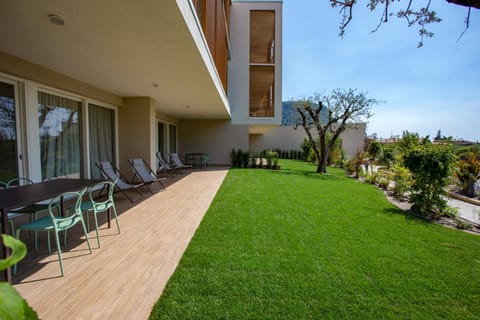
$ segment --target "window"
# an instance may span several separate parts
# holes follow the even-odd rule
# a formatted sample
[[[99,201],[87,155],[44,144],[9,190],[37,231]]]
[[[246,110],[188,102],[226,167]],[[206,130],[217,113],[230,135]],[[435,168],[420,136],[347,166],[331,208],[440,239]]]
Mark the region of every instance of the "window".
[[[95,165],[96,162],[103,161],[110,161],[115,164],[115,141],[114,137],[115,127],[114,125],[115,121],[115,115],[114,110],[93,104],[89,104],[89,141],[91,177],[97,179],[101,179],[101,175],[98,168]]]
[[[275,11],[251,11],[250,16],[250,63],[260,63],[273,64],[275,59],[274,53],[275,53]]]
[[[172,153],[176,153],[177,151],[177,130],[176,125],[170,124],[169,125],[169,152]]]
[[[2,155],[2,159],[0,162],[0,181],[7,181],[18,176],[17,155],[17,124],[16,119],[15,86],[12,84],[0,82],[0,154]]]
[[[249,90],[249,113],[250,117],[274,117],[274,109],[275,59],[275,11],[259,11],[255,10],[250,12],[250,66],[249,73],[250,79]]]
[[[42,180],[58,177],[68,177],[79,178],[81,175],[81,129],[80,122],[81,102],[43,92],[38,92],[38,113],[41,163]]]

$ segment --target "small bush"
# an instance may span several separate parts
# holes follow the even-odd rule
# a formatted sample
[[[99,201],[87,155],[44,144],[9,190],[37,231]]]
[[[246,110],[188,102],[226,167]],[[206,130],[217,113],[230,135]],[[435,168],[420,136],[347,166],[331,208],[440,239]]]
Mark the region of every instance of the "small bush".
[[[477,181],[480,177],[480,157],[472,152],[468,152],[460,157],[460,159],[457,164],[457,168],[455,174],[458,180],[463,193],[470,197],[475,197],[475,190],[474,186]]]
[[[404,199],[406,192],[410,190],[411,184],[411,178],[408,169],[401,167],[395,167],[394,170],[394,179],[395,185],[393,189],[393,197],[399,201]]]
[[[447,203],[444,197],[445,193],[444,187],[446,186],[452,170],[452,166],[455,160],[455,156],[450,149],[442,146],[428,145],[422,145],[408,151],[404,156],[404,164],[412,173],[414,182],[412,186],[412,200],[415,202],[416,208],[419,214],[430,217],[436,216],[446,208]]]
[[[463,230],[470,229],[474,226],[472,224],[467,221],[460,219],[456,218],[458,219],[455,219],[455,223],[457,228]]]

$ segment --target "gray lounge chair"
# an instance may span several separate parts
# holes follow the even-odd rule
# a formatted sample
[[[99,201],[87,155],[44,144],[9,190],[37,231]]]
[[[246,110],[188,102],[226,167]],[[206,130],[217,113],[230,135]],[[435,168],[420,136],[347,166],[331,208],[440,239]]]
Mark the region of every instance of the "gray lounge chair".
[[[168,173],[172,175],[173,176],[176,171],[176,168],[168,164],[163,158],[161,152],[156,152],[156,156],[158,163],[157,175],[163,173]]]
[[[104,177],[109,180],[115,183],[116,180],[115,188],[120,191],[133,203],[141,198],[133,199],[131,198],[126,191],[130,190],[134,190],[142,197],[142,193],[137,189],[144,184],[130,184],[124,181],[128,180],[119,170],[112,165],[110,161],[101,161],[95,163]]]
[[[177,153],[171,153],[170,155],[171,161],[174,166],[177,170],[186,169],[192,168],[192,165],[186,164],[183,163]]]
[[[165,186],[161,183],[167,179],[163,177],[158,177],[154,172],[142,158],[133,158],[128,160],[128,161],[135,173],[132,182],[137,176],[149,190],[152,194],[154,193],[150,187],[150,185],[157,182],[161,185],[164,190]]]

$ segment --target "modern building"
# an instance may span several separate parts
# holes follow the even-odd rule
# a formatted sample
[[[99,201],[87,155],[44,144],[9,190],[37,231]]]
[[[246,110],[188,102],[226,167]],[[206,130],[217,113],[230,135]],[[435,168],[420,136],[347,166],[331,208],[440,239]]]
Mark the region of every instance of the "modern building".
[[[127,158],[143,157],[152,167],[156,167],[155,154],[207,152],[211,164],[228,164],[231,148],[250,150],[250,136],[264,134],[281,123],[282,28],[282,1],[200,0],[159,0],[45,1],[0,1],[0,27],[3,33],[0,45],[0,146],[2,153],[0,181],[10,176],[25,176],[37,181],[58,177],[98,177],[94,162],[109,159],[123,171],[128,171]]]

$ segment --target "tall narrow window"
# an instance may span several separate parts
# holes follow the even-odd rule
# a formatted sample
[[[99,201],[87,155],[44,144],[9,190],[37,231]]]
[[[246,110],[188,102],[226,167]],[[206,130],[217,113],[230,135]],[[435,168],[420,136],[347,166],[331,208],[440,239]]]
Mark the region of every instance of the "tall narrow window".
[[[91,178],[100,179],[101,175],[98,168],[94,165],[97,161],[110,161],[115,164],[115,142],[114,135],[115,129],[114,122],[114,110],[92,104],[89,104],[89,138],[90,162]]]
[[[250,87],[250,102],[249,113],[250,117],[274,117],[274,104],[275,52],[275,11],[259,11],[255,10],[250,12]]]
[[[158,151],[161,152],[163,157],[166,157],[167,155],[166,140],[166,134],[165,130],[166,125],[164,123],[160,122],[158,124]]]
[[[56,177],[70,177],[79,178],[81,175],[81,130],[80,121],[81,103],[70,99],[42,92],[38,92],[38,110],[41,156],[41,167],[43,180]]]
[[[14,85],[8,83],[0,82],[0,153],[2,158],[0,162],[0,181],[7,181],[18,176],[17,155],[17,142],[16,123],[15,100],[15,89]]]
[[[169,152],[172,153],[176,153],[177,151],[177,130],[176,125],[170,124],[169,125]]]

